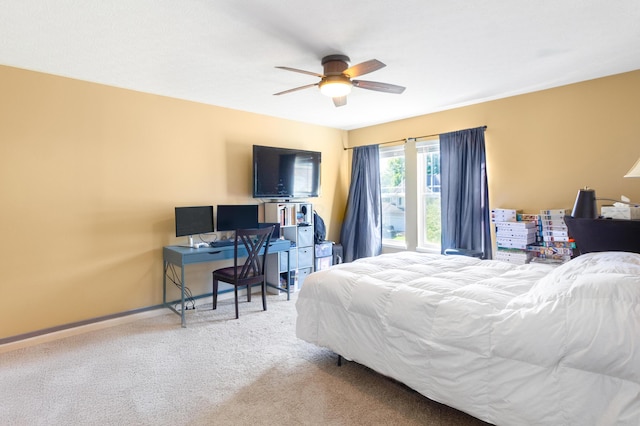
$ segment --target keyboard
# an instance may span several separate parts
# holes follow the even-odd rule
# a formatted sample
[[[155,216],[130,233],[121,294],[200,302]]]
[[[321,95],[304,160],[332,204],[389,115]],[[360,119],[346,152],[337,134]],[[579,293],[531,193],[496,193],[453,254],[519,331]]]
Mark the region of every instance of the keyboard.
[[[210,242],[211,247],[223,247],[232,246],[235,244],[235,240],[230,239],[232,240],[227,240],[215,241],[211,243]]]

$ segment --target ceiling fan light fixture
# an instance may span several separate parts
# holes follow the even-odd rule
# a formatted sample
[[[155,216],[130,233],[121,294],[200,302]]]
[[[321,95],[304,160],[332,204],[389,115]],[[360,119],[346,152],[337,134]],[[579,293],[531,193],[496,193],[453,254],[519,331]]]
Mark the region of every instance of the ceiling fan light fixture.
[[[346,96],[351,92],[352,84],[348,79],[333,79],[327,78],[321,81],[319,85],[321,93],[331,98],[338,97]]]
[[[375,59],[369,60],[350,67],[348,66],[349,59],[346,55],[337,54],[325,56],[322,60],[323,74],[299,69],[281,66],[275,67],[281,69],[314,76],[321,78],[319,82],[314,84],[309,84],[273,94],[276,95],[281,95],[312,87],[318,86],[321,93],[326,96],[331,97],[335,106],[338,107],[346,105],[346,99],[348,94],[350,94],[352,87],[380,92],[399,94],[404,92],[405,87],[380,82],[360,80],[352,80],[352,79],[375,71],[386,66],[385,64]]]

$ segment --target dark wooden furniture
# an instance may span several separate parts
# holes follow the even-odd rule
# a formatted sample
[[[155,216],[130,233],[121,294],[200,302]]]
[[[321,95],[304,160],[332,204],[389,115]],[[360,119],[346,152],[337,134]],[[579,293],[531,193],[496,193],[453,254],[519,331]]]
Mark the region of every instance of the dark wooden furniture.
[[[577,248],[581,254],[592,252],[613,251],[620,251],[640,253],[640,220],[605,219],[601,218],[594,219],[588,218],[575,218],[571,216],[565,216],[565,222],[568,228],[569,235],[574,238]]]
[[[218,283],[221,281],[234,285],[235,307],[236,319],[239,319],[238,296],[238,287],[247,287],[247,301],[251,302],[251,286],[255,284],[260,284],[263,304],[263,310],[267,310],[266,301],[266,287],[265,260],[268,253],[269,245],[268,243],[274,229],[274,226],[257,229],[240,229],[235,231],[234,260],[234,266],[217,269],[212,273],[213,281],[213,309],[217,308]],[[247,256],[243,263],[239,264],[243,256]],[[246,250],[245,254],[242,246]]]

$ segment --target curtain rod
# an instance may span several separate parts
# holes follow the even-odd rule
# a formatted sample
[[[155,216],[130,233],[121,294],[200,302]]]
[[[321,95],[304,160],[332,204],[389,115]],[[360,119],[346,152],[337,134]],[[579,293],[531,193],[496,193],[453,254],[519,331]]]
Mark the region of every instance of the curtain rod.
[[[440,136],[439,132],[436,134],[426,135],[422,136],[405,138],[406,139],[400,139],[392,141],[388,141],[375,144],[365,145],[367,146],[382,145],[401,142],[407,143],[409,140],[416,141],[419,139],[431,138],[432,137]],[[354,147],[345,147],[344,150],[350,150],[356,148]],[[487,128],[486,124],[485,126],[481,126],[483,129],[484,130],[488,129]]]

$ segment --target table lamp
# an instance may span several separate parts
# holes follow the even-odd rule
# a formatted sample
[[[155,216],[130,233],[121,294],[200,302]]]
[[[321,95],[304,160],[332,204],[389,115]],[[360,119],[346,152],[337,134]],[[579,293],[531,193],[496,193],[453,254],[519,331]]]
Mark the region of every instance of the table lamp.
[[[633,166],[627,173],[624,177],[626,178],[629,177],[640,177],[640,159],[638,159],[638,160]]]
[[[574,206],[572,211],[571,216],[575,218],[588,218],[593,219],[598,217],[596,202],[595,190],[585,187],[584,189],[580,189],[577,194]]]

